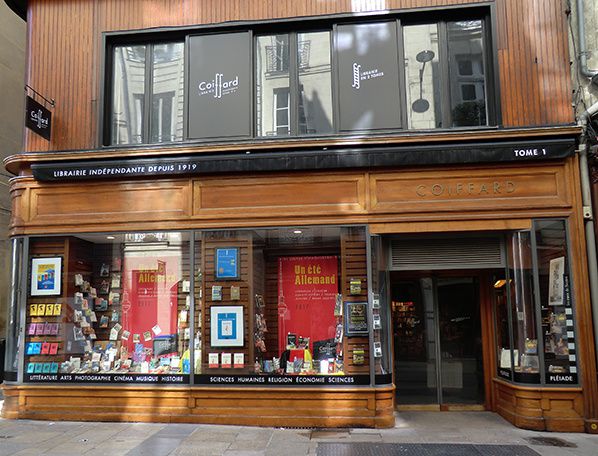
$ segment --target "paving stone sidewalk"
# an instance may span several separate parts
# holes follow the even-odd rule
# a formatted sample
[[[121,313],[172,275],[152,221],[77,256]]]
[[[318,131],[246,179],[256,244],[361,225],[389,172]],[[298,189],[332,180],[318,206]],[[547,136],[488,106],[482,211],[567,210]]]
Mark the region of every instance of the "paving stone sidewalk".
[[[436,445],[421,445],[416,447],[435,449],[434,455],[454,455],[457,447],[448,444],[476,445],[483,449],[483,445],[516,445],[525,447],[521,454],[528,454],[528,448],[543,456],[598,456],[598,435],[534,432],[517,429],[497,415],[489,412],[399,412],[394,429],[338,429],[322,430],[242,427],[238,426],[176,424],[61,422],[0,420],[0,456],[33,456],[37,455],[58,456],[171,456],[290,456],[299,455],[314,456],[328,454],[358,454],[368,447],[373,455],[381,448],[386,448],[390,454],[402,454],[395,449],[415,448],[413,444],[446,443],[442,448]],[[491,454],[506,454],[497,446],[492,448]],[[358,443],[368,446],[332,445]],[[537,438],[550,438],[544,443]],[[379,444],[406,444],[392,446]],[[423,450],[421,454],[433,454]]]

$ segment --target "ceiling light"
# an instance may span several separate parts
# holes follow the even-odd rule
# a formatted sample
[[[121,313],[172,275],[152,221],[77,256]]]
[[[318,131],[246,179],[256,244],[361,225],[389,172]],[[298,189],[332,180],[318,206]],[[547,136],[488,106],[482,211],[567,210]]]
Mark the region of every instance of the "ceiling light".
[[[296,234],[302,234],[302,231],[300,230],[294,230],[293,233]]]

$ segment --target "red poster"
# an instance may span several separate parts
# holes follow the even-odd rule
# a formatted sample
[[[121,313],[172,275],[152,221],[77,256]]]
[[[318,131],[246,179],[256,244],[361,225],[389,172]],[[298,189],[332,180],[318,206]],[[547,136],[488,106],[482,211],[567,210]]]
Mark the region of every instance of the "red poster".
[[[336,256],[305,256],[301,257],[279,257],[279,271],[278,275],[279,353],[285,351],[287,334],[292,333],[299,337],[309,337],[311,350],[314,342],[334,338],[336,326],[334,310],[338,288],[338,260]]]
[[[153,348],[153,339],[157,336],[177,334],[177,298],[178,282],[181,275],[180,264],[182,260],[178,257],[155,257],[147,256],[141,257],[125,256],[123,276],[122,319],[123,330],[130,331],[129,339],[123,342],[129,351],[133,350],[135,341],[133,340],[135,335],[139,335],[139,342],[148,348]]]

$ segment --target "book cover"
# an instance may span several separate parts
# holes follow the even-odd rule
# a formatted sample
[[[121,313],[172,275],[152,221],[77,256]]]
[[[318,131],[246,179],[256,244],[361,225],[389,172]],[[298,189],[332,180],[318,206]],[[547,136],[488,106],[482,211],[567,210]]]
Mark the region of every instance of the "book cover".
[[[59,316],[61,315],[61,311],[62,305],[60,304],[54,304],[54,316]]]
[[[46,305],[44,304],[38,304],[37,307],[37,316],[44,316],[45,314]]]
[[[51,365],[51,363],[43,363],[42,373],[50,373]]]
[[[59,334],[59,330],[60,326],[59,323],[53,323],[51,327],[50,335],[57,335]]]
[[[36,355],[40,354],[42,349],[42,343],[36,342],[37,343],[33,343],[33,354]]]
[[[41,346],[41,354],[44,355],[48,355],[49,353],[50,347],[50,343],[46,342],[43,342]]]
[[[45,323],[44,328],[44,335],[52,335],[52,329],[54,324],[52,323]]]
[[[221,367],[224,368],[231,368],[232,364],[232,357],[231,353],[222,353],[221,356]]]
[[[59,365],[57,362],[52,362],[51,365],[50,369],[50,373],[58,373]]]
[[[34,373],[38,374],[43,372],[43,363],[35,363]]]
[[[28,363],[27,368],[27,373],[30,374],[34,373],[36,363]]]
[[[211,368],[218,368],[219,366],[219,354],[217,353],[209,353],[208,356],[208,367]]]
[[[33,355],[34,353],[33,354],[34,347],[34,343],[30,342],[26,344],[26,355]]]
[[[29,306],[30,316],[37,316],[38,314],[38,308],[37,304],[32,304]]]
[[[45,316],[53,316],[54,314],[54,305],[50,304],[47,304],[46,307],[45,312]]]
[[[45,324],[43,323],[38,323],[36,327],[36,330],[35,335],[38,336],[39,336],[44,334]]]
[[[99,327],[102,328],[107,328],[108,326],[109,320],[108,316],[104,315],[102,317],[101,315]]]
[[[27,335],[32,336],[36,334],[37,323],[32,323],[27,326]]]
[[[244,366],[244,354],[242,353],[234,353],[233,362],[234,369],[235,368],[243,368]]]
[[[59,344],[57,343],[51,343],[49,349],[49,354],[52,355],[56,355],[58,351],[58,348]]]

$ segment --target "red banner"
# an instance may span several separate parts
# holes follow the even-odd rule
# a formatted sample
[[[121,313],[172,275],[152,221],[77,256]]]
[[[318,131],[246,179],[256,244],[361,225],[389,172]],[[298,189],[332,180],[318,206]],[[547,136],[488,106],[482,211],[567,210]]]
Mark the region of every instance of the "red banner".
[[[279,257],[279,272],[278,276],[279,354],[286,349],[288,332],[294,334],[298,337],[310,337],[310,350],[314,342],[334,338],[336,326],[334,310],[338,288],[338,260],[336,256],[305,256],[301,257]]]
[[[153,257],[149,256],[141,257],[126,256],[124,261],[123,276],[123,283],[122,322],[123,330],[131,332],[128,341],[123,341],[129,351],[133,350],[135,334],[139,336],[139,342],[149,349],[153,347],[153,339],[157,336],[177,334],[177,302],[178,284],[181,274],[180,264],[182,260],[178,257]]]

